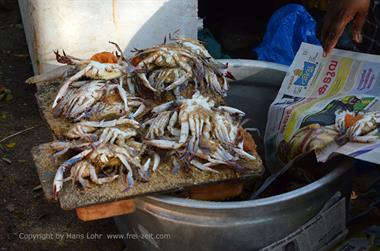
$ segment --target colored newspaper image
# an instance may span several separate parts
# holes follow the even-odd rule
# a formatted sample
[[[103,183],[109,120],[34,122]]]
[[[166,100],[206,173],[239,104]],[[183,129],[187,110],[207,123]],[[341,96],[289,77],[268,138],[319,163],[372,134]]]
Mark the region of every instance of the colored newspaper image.
[[[330,56],[324,58],[322,47],[303,43],[287,73],[277,97],[270,107],[265,137],[267,159],[271,165],[278,166],[289,161],[303,153],[315,150],[318,161],[326,161],[328,156],[333,152],[339,153],[375,163],[380,163],[380,142],[379,138],[380,116],[380,56],[371,55],[339,50],[334,50]]]

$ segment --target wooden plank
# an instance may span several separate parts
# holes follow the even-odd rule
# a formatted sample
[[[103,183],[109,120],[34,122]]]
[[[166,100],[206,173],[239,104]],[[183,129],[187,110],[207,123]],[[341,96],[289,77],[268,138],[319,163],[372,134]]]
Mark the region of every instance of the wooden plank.
[[[121,200],[119,201],[118,201],[107,203],[96,205],[89,206],[87,207],[77,208],[76,211],[78,218],[82,220],[83,221],[90,221],[107,218],[133,213],[135,210],[135,204],[133,200]]]
[[[63,118],[55,116],[54,115],[51,107],[55,97],[59,89],[59,84],[37,84],[37,91],[35,95],[37,100],[38,105],[42,116],[47,123],[53,134],[54,138],[63,138],[63,135],[67,132],[71,125],[69,121]]]
[[[52,189],[55,173],[57,169],[57,166],[52,164],[55,160],[52,157],[54,153],[49,147],[42,147],[45,145],[40,145],[32,148],[31,152],[37,171],[40,180],[41,186],[45,196],[48,201],[53,202],[54,200]]]
[[[177,190],[181,190],[196,186],[215,183],[224,181],[244,179],[257,179],[262,176],[264,169],[262,163],[257,154],[255,154],[258,159],[255,163],[250,163],[250,170],[242,174],[238,174],[230,168],[222,166],[218,168],[219,173],[214,173],[202,171],[192,167],[189,171],[182,170],[177,174],[173,174],[172,167],[167,164],[161,164],[156,172],[152,174],[149,182],[145,182],[137,180],[132,188],[126,190],[126,184],[122,179],[118,179],[111,183],[100,185],[94,185],[90,188],[84,190],[75,185],[71,185],[69,182],[65,183],[60,194],[60,204],[63,209],[68,210],[91,205],[104,203],[157,193],[163,193]],[[52,189],[55,172],[62,161],[53,159],[53,150],[50,146],[51,143],[46,143],[33,148],[32,153],[45,195],[48,199],[53,200]]]

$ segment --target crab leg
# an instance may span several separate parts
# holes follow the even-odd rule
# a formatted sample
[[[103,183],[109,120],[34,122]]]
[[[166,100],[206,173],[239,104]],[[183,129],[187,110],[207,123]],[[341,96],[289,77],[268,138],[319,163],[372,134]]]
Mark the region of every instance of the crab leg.
[[[168,140],[146,140],[145,142],[150,145],[163,149],[178,149],[184,144]]]
[[[167,128],[170,133],[174,136],[180,136],[180,131],[178,129],[174,128],[175,125],[177,121],[178,116],[178,112],[176,111],[174,111],[169,121],[168,127]]]
[[[87,121],[81,122],[81,125],[92,127],[97,127],[102,128],[109,127],[113,127],[118,125],[127,124],[137,128],[139,127],[139,123],[137,121],[123,117],[119,118],[121,119],[117,119],[109,121]]]
[[[188,137],[189,131],[189,123],[188,121],[184,121],[181,123],[181,127],[179,143],[185,143]]]
[[[154,161],[152,169],[154,173],[155,172],[159,166],[160,162],[160,158],[159,154],[155,153],[154,154]]]
[[[71,139],[80,138],[84,138],[95,139],[98,137],[94,134],[91,134],[91,133],[96,131],[96,128],[94,127],[82,125],[79,123],[77,124],[76,124],[72,127],[69,130],[66,134],[66,137]]]
[[[379,138],[378,134],[378,130],[377,128],[363,136],[351,135],[349,135],[349,140],[353,142],[364,143],[372,143],[378,140]]]
[[[111,140],[112,136],[112,132],[110,132],[110,128],[105,128],[100,137],[99,138],[99,142],[106,143],[108,142],[113,143]]]
[[[127,93],[123,87],[123,77],[122,77],[120,78],[119,79],[119,85],[117,85],[117,88],[120,96],[123,101],[124,105],[125,112],[129,110],[128,105],[128,97]]]
[[[244,149],[244,139],[239,143],[238,144],[238,148],[242,150]]]
[[[83,149],[91,144],[91,142],[88,142],[77,145],[74,145],[68,142],[53,142],[51,145],[52,148],[58,152],[54,153],[54,157],[56,157],[64,154],[70,150],[71,149]]]
[[[213,169],[208,167],[201,163],[196,160],[191,160],[190,163],[197,168],[203,171],[208,171],[216,173],[219,173],[219,171]]]
[[[69,179],[73,180],[72,181],[72,186],[76,185],[75,184],[75,181],[79,179],[78,178],[79,171],[82,165],[81,166],[81,162],[79,162],[71,168],[71,170]]]
[[[256,157],[250,154],[239,148],[232,148],[236,153],[242,157],[247,159],[250,160],[256,160]]]
[[[180,87],[176,87],[173,92],[177,100],[181,100],[182,96],[181,95],[181,91]],[[187,85],[188,81],[187,81],[183,84],[186,85]]]
[[[109,177],[99,178],[98,177],[96,173],[95,167],[89,163],[88,164],[88,165],[90,176],[91,181],[95,183],[100,185],[106,183],[112,182],[114,180],[120,176],[118,175],[114,175]]]
[[[72,98],[70,102],[67,104],[63,104],[64,107],[67,107],[65,113],[66,116],[71,116],[71,114],[76,114],[74,113],[78,112],[79,104],[85,103],[84,102],[86,98],[85,96],[78,96],[73,98]]]
[[[71,86],[75,88],[79,88],[85,85],[86,84],[90,82],[87,80],[83,80],[85,81],[77,81],[72,83]]]
[[[38,75],[28,78],[25,82],[28,84],[35,84],[45,82],[50,82],[58,79],[64,77],[65,73],[72,69],[74,69],[74,67],[70,65],[63,65],[65,66],[61,66],[53,70],[43,74]]]
[[[216,151],[216,157],[217,157],[222,160],[227,161],[233,160],[234,158],[233,156],[220,146],[219,146]]]
[[[208,158],[208,160],[209,162],[203,165],[209,167],[213,166],[222,165],[228,165],[228,163],[224,161],[220,160],[216,160],[211,158]]]
[[[89,187],[89,182],[83,178],[83,174],[87,166],[83,163],[84,164],[80,165],[80,168],[77,175],[78,175],[78,180],[82,187],[85,188]]]
[[[174,175],[177,175],[180,170],[181,166],[177,159],[175,158],[173,158],[172,160],[172,164],[173,168],[172,166],[172,171]]]
[[[217,93],[222,94],[224,94],[224,92],[221,87],[219,83],[218,79],[214,72],[207,70],[206,73],[205,78],[206,76],[207,81],[210,85],[212,89],[214,89]]]
[[[53,184],[53,192],[55,199],[57,199],[60,191],[61,191],[63,184],[63,176],[66,169],[72,166],[78,162],[83,159],[93,151],[93,149],[88,149],[86,150],[85,150],[66,161],[60,165],[56,173]]]
[[[160,118],[158,122],[157,123],[155,130],[155,134],[159,136],[163,136],[164,135],[164,131],[168,124],[170,118],[171,112],[172,111],[167,111],[160,114]]]
[[[136,93],[135,88],[135,86],[133,82],[132,84],[132,79],[128,77],[127,78],[127,83],[129,91],[131,94],[135,94]]]
[[[144,179],[148,179],[150,175],[149,169],[151,160],[151,158],[148,158],[144,164],[141,171],[140,172],[140,176],[144,178]]]
[[[130,154],[127,149],[116,145],[112,145],[112,149],[117,153],[121,154],[126,157],[128,162],[129,162],[135,166],[139,168],[141,168],[141,164],[139,163],[137,159],[133,158]]]
[[[235,115],[243,116],[247,115],[244,112],[238,109],[232,107],[226,106],[219,106],[217,109],[222,111],[225,112]]]
[[[115,155],[119,158],[123,165],[128,171],[127,178],[128,184],[128,188],[130,188],[134,186],[134,182],[133,173],[132,169],[127,160],[123,154],[117,154]]]
[[[222,79],[223,83],[223,87],[224,91],[228,91],[229,87],[228,86],[227,78],[226,80],[224,73]],[[227,71],[227,73],[229,73],[232,78],[233,78],[232,74]]]
[[[186,79],[191,78],[192,74],[192,68],[189,64],[185,63],[176,55],[174,55],[173,58],[176,63],[186,72]],[[195,59],[196,61],[196,58],[194,57],[190,57],[192,56],[188,55],[189,57]]]
[[[149,119],[143,122],[142,125],[144,129],[147,125],[151,125],[154,121],[156,118],[153,118]]]
[[[229,137],[228,132],[224,125],[220,124],[218,124],[220,125],[216,127],[215,130],[216,137],[223,142],[230,142],[230,141]]]
[[[202,134],[203,140],[208,141],[210,137],[210,133],[212,128],[209,116],[207,119],[206,117],[205,124],[203,131],[203,136]]]
[[[137,110],[131,115],[129,116],[132,118],[138,117],[140,115],[145,111],[146,105],[145,107],[144,103],[141,102]]]
[[[157,78],[158,79],[155,84],[155,87],[158,88],[162,88],[162,86],[165,80],[172,72],[172,70],[169,70],[161,72]]]
[[[109,43],[114,45],[119,52],[120,54],[121,59],[126,62],[127,62],[127,60],[124,55],[123,51],[117,43],[110,41],[109,42]]]
[[[196,140],[195,136],[192,136],[189,141],[187,145],[187,149],[188,153],[193,154],[196,152],[195,146],[195,142]]]
[[[175,103],[175,101],[170,101],[168,102],[155,107],[152,109],[152,113],[154,113],[158,114],[171,108]]]
[[[145,74],[143,73],[137,73],[137,75],[145,87],[149,89],[154,92],[158,91],[157,90],[151,86]]]
[[[155,118],[154,119],[151,124],[147,134],[146,136],[147,138],[151,138],[153,139],[155,135],[159,136],[163,136],[164,134],[164,130],[168,123],[171,111],[167,111],[162,113],[161,113]]]
[[[192,136],[196,136],[197,135],[196,132],[196,123],[197,117],[196,119],[196,114],[191,114],[189,117],[189,125],[190,131]]]
[[[173,89],[182,84],[187,80],[188,80],[189,76],[187,75],[185,75],[181,77],[165,88],[166,91],[168,91]]]
[[[150,164],[151,160],[149,157],[144,164],[143,167],[144,172],[147,172],[149,169]]]
[[[83,69],[78,72],[67,80],[64,83],[58,92],[58,93],[54,101],[53,102],[52,108],[55,108],[60,100],[63,98],[72,82],[76,81],[77,80],[83,76],[88,71],[92,68],[92,65],[88,65]]]

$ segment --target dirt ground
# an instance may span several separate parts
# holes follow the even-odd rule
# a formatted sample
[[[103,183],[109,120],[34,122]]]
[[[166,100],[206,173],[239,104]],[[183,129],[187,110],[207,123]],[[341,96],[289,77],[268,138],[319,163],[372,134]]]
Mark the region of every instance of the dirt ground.
[[[24,84],[24,80],[33,74],[28,52],[23,28],[16,1],[8,1],[0,0],[0,84],[12,91],[13,99],[9,101],[0,100],[0,140],[7,136],[32,126],[31,130],[0,143],[0,250],[93,250],[123,250],[124,246],[122,240],[112,241],[104,236],[108,233],[118,233],[112,219],[98,221],[87,223],[79,221],[74,211],[62,211],[58,204],[51,204],[46,201],[41,190],[32,190],[40,183],[31,157],[30,150],[34,146],[51,140],[51,135],[46,125],[40,116],[34,95],[35,87]],[[86,239],[75,239],[74,233],[78,237],[98,233],[104,237],[94,240]],[[31,234],[40,234],[37,240],[28,240]],[[64,235],[63,241],[54,237],[55,233]],[[71,239],[68,234],[73,234]]]

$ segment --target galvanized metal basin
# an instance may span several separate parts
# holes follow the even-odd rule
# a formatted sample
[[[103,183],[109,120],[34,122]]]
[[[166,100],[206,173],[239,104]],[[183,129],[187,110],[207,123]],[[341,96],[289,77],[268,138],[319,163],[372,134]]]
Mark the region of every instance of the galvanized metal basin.
[[[327,200],[339,190],[344,194],[350,194],[353,172],[352,163],[348,161],[331,161],[330,165],[335,166],[334,170],[317,181],[297,190],[279,195],[257,200],[233,202],[209,202],[166,196],[152,196],[136,199],[137,209],[135,214],[114,218],[120,232],[125,234],[125,240],[128,250],[154,251],[161,250],[168,251],[175,250],[188,251],[192,250],[205,251],[215,250],[232,251],[256,250],[284,237],[305,223],[319,211]],[[274,99],[288,68],[280,65],[248,60],[228,60],[233,74],[239,81],[231,84],[231,92],[229,96],[229,103],[247,112],[247,116],[253,118],[257,121],[256,125],[263,131],[265,127],[267,112],[270,104]]]

